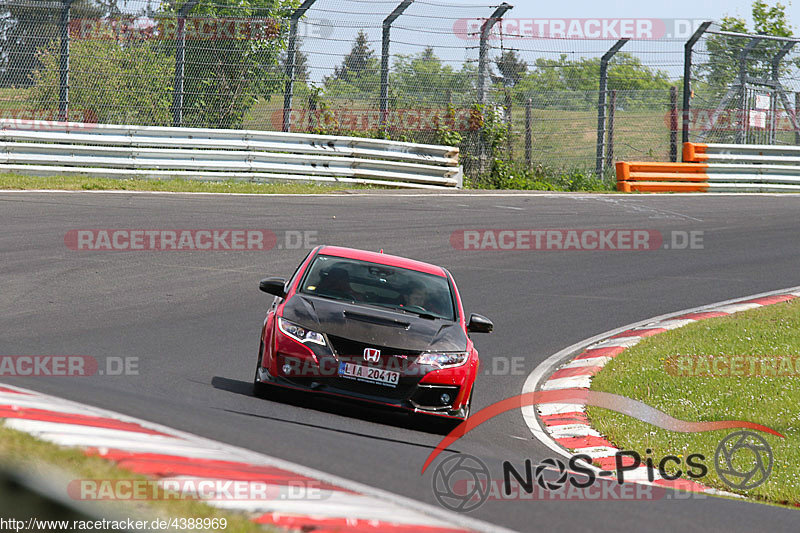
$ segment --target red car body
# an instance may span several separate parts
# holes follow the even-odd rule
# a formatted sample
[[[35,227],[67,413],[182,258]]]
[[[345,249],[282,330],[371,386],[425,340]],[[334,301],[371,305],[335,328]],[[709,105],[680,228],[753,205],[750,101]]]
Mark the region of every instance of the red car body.
[[[451,274],[443,267],[391,255],[341,247],[321,246],[311,251],[290,279],[272,278],[261,281],[261,290],[276,296],[263,323],[254,387],[257,396],[269,396],[270,387],[280,387],[351,399],[433,416],[462,420],[469,415],[473,388],[481,361],[468,333],[492,331],[492,323],[478,314],[465,318],[460,295]],[[419,291],[416,299],[409,296],[408,291]]]

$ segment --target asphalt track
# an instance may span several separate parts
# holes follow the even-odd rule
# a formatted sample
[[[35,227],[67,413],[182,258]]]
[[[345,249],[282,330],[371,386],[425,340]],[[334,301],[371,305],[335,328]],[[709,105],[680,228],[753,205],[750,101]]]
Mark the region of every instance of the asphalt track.
[[[332,402],[270,402],[250,396],[259,329],[270,298],[258,291],[258,280],[269,275],[290,275],[306,251],[277,249],[267,252],[76,252],[65,247],[64,236],[69,229],[104,228],[171,229],[210,228],[267,228],[281,236],[285,230],[316,231],[318,242],[385,251],[447,266],[457,279],[467,312],[479,312],[495,320],[495,334],[474,336],[487,370],[511,357],[525,358],[518,372],[481,375],[476,387],[474,410],[519,393],[528,374],[549,355],[584,338],[647,317],[727,299],[800,284],[800,196],[643,196],[357,195],[318,197],[210,196],[85,193],[0,193],[0,354],[83,354],[97,357],[138,357],[139,375],[118,376],[2,378],[10,383],[114,410],[289,460],[433,504],[430,472],[419,474],[426,457],[442,437],[413,428],[403,416]],[[798,531],[796,511],[711,497],[701,500],[488,502],[470,516],[520,531]],[[450,246],[450,233],[467,228],[641,229],[704,232],[704,247],[697,250],[464,252]],[[554,453],[532,438],[518,410],[486,422],[451,448],[481,458],[499,478],[504,459],[519,465],[528,457],[536,463]]]

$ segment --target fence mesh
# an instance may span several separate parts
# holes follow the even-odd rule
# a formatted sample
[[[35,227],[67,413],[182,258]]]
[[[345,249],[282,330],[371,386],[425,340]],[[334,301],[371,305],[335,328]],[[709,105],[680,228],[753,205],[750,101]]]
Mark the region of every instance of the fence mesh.
[[[795,39],[778,39],[765,36],[730,35],[713,28],[695,44],[692,65],[692,95],[689,140],[703,142],[761,144],[799,144],[795,114],[800,104],[800,47]]]
[[[495,60],[491,66],[499,75],[499,80],[493,84],[493,100],[497,105],[512,104],[512,139],[509,156],[518,159],[524,157],[524,145],[526,134],[525,107],[529,102],[532,109],[532,158],[536,163],[562,171],[584,171],[595,168],[597,143],[600,66],[602,56],[616,43],[612,40],[545,39],[516,39],[501,35],[492,41]],[[670,89],[680,85],[679,79],[682,68],[682,40],[663,39],[648,41],[629,41],[609,60],[606,102],[606,117],[612,116],[611,103],[615,101],[613,133],[613,160],[668,160],[670,127]],[[511,65],[506,67],[502,58],[508,58]]]
[[[688,35],[629,40],[609,59],[604,105],[600,110],[601,60],[617,39],[529,32],[531,26],[507,13],[493,27],[486,44],[484,77],[480,71],[481,28],[497,5],[421,0],[411,2],[391,25],[387,98],[381,96],[381,58],[383,22],[402,0],[316,0],[298,22],[290,131],[379,137],[460,146],[466,175],[476,184],[500,166],[512,174],[530,170],[537,176],[576,174],[613,176],[614,160],[669,160],[675,116],[682,101],[683,45]],[[72,0],[67,19],[66,0],[5,0],[0,8],[0,109],[5,117],[57,119],[65,114],[72,121],[144,125],[273,130],[284,128],[290,17],[301,0]],[[787,42],[707,33],[695,46],[693,63],[691,141],[796,143],[794,115],[800,58],[792,45],[780,59],[775,75],[770,62]]]

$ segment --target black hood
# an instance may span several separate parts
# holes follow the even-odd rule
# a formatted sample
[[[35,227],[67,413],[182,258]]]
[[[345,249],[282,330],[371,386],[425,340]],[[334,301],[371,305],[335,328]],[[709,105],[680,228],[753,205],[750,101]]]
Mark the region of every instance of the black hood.
[[[285,319],[312,330],[362,343],[418,352],[427,351],[466,351],[467,337],[459,323],[442,319],[430,319],[417,316],[411,313],[355,304],[323,298],[297,294],[285,304],[283,314]]]

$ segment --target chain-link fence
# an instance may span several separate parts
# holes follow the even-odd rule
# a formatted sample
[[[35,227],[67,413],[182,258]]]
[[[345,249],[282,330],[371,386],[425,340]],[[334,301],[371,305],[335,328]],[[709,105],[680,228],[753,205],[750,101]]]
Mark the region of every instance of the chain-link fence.
[[[747,35],[718,30],[712,27],[702,35],[692,49],[691,64],[691,110],[685,131],[687,141],[745,144],[800,144],[799,127],[796,113],[800,105],[800,50],[799,39],[760,35]]]
[[[703,21],[652,19],[515,19],[511,6],[420,0],[7,0],[0,7],[0,113],[11,118],[146,125],[273,130],[381,137],[427,143],[460,145],[466,174],[473,184],[514,185],[495,180],[496,175],[547,177],[570,175],[613,177],[614,160],[671,160],[677,156],[683,105],[710,110],[711,125],[701,123],[702,111],[693,112],[688,122],[692,140],[744,142],[796,142],[794,116],[797,63],[787,42],[715,33],[703,26],[689,70],[693,98],[683,103],[685,44]],[[743,120],[734,121],[741,109],[756,110]],[[719,126],[726,119],[737,125],[733,132]],[[783,51],[776,71],[771,70],[774,58]]]

